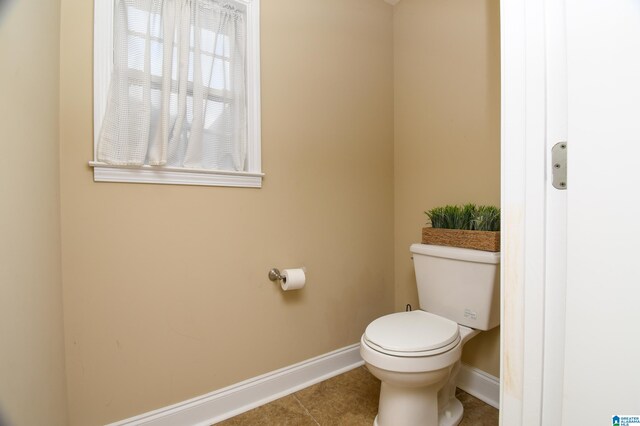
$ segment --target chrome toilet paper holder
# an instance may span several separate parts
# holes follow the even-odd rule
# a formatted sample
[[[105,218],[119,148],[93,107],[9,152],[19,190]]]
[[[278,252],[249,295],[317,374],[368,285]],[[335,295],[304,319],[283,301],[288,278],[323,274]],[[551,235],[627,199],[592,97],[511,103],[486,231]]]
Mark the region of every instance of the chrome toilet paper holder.
[[[273,268],[269,271],[268,276],[271,281],[279,284],[283,291],[296,290],[300,290],[305,286],[306,280],[306,269],[303,265],[301,268],[285,269],[281,272],[278,268]]]
[[[285,276],[283,276],[277,268],[273,268],[269,271],[268,275],[269,279],[270,280],[274,282],[280,281],[284,281],[285,280]]]

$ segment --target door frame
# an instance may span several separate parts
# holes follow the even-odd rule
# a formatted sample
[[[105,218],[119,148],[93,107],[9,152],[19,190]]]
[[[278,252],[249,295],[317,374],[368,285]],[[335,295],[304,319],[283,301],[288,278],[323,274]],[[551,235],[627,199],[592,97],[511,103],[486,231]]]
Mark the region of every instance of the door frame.
[[[501,280],[502,284],[501,317],[501,332],[500,423],[505,426],[540,425],[553,414],[561,415],[562,407],[561,395],[564,372],[563,364],[553,365],[552,374],[545,374],[545,361],[559,356],[564,360],[564,290],[567,276],[561,276],[567,259],[552,259],[548,257],[554,244],[566,244],[566,238],[549,232],[564,224],[549,220],[549,207],[558,207],[546,178],[550,171],[549,146],[556,135],[549,131],[549,113],[557,114],[557,107],[548,103],[555,101],[548,90],[549,85],[566,85],[566,43],[564,37],[564,2],[531,0],[501,0],[501,69],[502,89],[501,174],[502,244]],[[556,323],[547,325],[562,329],[560,333],[545,331],[545,318],[553,318]],[[561,291],[547,291],[549,283],[562,284]],[[553,404],[542,402],[553,391]],[[558,65],[564,73],[557,77]],[[566,109],[564,127],[566,135]]]

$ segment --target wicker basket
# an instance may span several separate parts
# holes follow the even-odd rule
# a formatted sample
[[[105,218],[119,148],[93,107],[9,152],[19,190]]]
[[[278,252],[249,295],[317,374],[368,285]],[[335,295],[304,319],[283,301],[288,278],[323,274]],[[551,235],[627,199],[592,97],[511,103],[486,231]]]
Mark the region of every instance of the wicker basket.
[[[500,252],[500,232],[448,229],[425,227],[422,232],[422,243],[425,244],[449,246],[496,252]]]

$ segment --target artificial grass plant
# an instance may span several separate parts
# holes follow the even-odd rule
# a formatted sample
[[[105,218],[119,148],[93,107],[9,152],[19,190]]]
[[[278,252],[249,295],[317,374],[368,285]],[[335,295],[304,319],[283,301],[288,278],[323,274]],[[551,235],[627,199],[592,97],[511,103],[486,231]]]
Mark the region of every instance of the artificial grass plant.
[[[500,209],[494,206],[479,206],[470,203],[462,206],[456,205],[449,205],[434,208],[425,212],[433,228],[457,229],[487,231],[500,231]]]

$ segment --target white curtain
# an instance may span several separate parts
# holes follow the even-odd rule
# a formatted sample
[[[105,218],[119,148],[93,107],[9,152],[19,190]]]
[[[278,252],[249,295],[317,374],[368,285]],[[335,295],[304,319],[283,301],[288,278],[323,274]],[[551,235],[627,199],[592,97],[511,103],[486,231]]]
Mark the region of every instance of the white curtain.
[[[151,165],[216,170],[246,171],[247,131],[246,80],[246,15],[241,5],[233,2],[217,0],[117,0],[114,19],[114,69],[111,79],[106,111],[99,138],[97,157],[98,161],[119,165]]]

